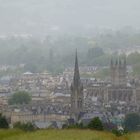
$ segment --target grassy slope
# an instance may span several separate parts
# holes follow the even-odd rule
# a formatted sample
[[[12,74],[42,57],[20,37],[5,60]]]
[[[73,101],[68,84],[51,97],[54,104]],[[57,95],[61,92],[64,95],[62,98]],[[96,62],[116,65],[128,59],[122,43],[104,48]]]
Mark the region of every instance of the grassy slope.
[[[105,132],[101,132],[86,130],[45,130],[34,132],[28,132],[28,133],[17,130],[0,130],[0,140],[140,140],[140,133],[130,134],[124,137],[117,137],[110,133]]]

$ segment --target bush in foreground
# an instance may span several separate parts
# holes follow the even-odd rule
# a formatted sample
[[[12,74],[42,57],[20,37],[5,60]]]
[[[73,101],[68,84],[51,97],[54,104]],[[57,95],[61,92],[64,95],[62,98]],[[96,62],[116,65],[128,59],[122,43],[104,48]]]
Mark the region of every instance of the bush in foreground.
[[[126,115],[124,123],[125,129],[129,131],[139,131],[140,129],[140,115],[136,113],[132,113],[127,115]]]
[[[128,133],[127,131],[123,130],[113,129],[112,132],[114,134],[118,137],[122,136]]]
[[[102,121],[98,118],[100,117],[95,117],[95,119],[94,117],[88,125],[89,130],[90,129],[103,131],[101,130],[103,130],[103,126]]]
[[[9,128],[9,125],[7,120],[6,117],[1,114],[0,115],[0,128],[5,128],[3,129]]]
[[[77,124],[69,125],[65,124],[61,127],[64,129],[84,129],[85,127],[84,128],[83,123],[75,123]]]
[[[26,123],[25,123],[18,122],[14,124],[13,127],[19,129],[26,131],[32,131],[36,130],[35,126],[31,123],[30,122]]]

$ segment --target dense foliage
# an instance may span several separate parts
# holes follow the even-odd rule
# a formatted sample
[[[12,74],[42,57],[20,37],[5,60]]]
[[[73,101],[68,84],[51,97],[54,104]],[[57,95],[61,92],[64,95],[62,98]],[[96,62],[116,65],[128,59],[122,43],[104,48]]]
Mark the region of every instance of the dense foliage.
[[[8,122],[6,118],[6,117],[1,114],[0,115],[0,128],[8,128],[9,126]]]
[[[20,91],[15,93],[10,97],[9,101],[8,99],[9,104],[13,105],[14,104],[28,104],[31,100],[31,98],[29,93],[24,91]]]
[[[131,114],[126,115],[124,123],[125,129],[129,131],[136,131],[140,130],[140,115],[135,113],[131,113]]]
[[[30,122],[26,123],[24,123],[18,122],[14,124],[13,127],[17,129],[20,129],[26,131],[34,131],[36,129],[34,125],[31,123]]]
[[[56,37],[47,37],[42,41],[38,39],[30,38],[27,39],[23,38],[14,38],[0,39],[0,64],[11,64],[15,65],[20,64],[25,64],[23,71],[40,72],[47,70],[54,74],[57,74],[63,71],[65,67],[72,66],[73,66],[74,60],[75,49],[77,48],[78,52],[79,62],[81,66],[86,65],[92,65],[105,66],[109,65],[111,57],[110,53],[114,52],[113,56],[113,57],[118,54],[116,53],[119,49],[123,50],[127,50],[131,49],[133,52],[132,48],[134,47],[138,50],[139,50],[140,42],[140,33],[119,31],[120,32],[106,33],[97,35],[93,37],[93,36],[88,37],[78,36],[70,35],[72,36],[64,36],[64,35],[54,38]],[[134,66],[134,74],[139,74],[139,71],[138,71],[140,63],[140,54],[135,52],[128,55],[127,59],[127,63],[133,66]]]
[[[89,130],[90,129],[97,130],[103,130],[104,129],[103,126],[102,121],[98,118],[100,117],[95,117],[95,119],[94,117],[88,125]]]

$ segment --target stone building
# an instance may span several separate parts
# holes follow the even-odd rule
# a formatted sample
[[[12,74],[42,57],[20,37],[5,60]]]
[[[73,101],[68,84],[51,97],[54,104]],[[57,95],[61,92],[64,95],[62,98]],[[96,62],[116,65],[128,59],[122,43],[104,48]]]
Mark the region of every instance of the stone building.
[[[87,91],[87,96],[92,96],[97,98],[97,100],[104,104],[108,104],[110,102],[115,103],[124,102],[127,104],[133,104],[133,105],[138,103],[139,102],[138,99],[140,99],[140,91],[138,87],[134,84],[130,84],[128,80],[127,79],[127,71],[126,58],[122,59],[124,60],[119,59],[114,62],[111,59],[110,68],[110,82],[106,82],[102,83],[98,82],[93,83],[91,87],[91,85],[86,87]]]
[[[110,69],[111,80],[111,84],[114,86],[126,86],[127,81],[126,78],[126,58],[122,59],[124,60],[118,59],[120,60],[116,60],[116,61],[114,64],[113,59],[111,60]]]
[[[115,64],[112,59],[111,61],[110,68],[110,74],[111,82],[110,86],[107,87],[106,95],[107,97],[107,102],[109,101],[118,102],[122,101],[127,103],[128,104],[132,104],[130,103],[134,104],[136,102],[135,93],[135,88],[136,88],[135,86],[130,84],[127,80],[127,73],[126,58],[122,59],[119,58],[119,60],[116,60]]]
[[[82,113],[83,109],[83,84],[81,82],[80,77],[78,63],[77,52],[76,50],[75,63],[74,76],[73,81],[71,85],[71,117],[76,121],[78,121],[81,113]]]

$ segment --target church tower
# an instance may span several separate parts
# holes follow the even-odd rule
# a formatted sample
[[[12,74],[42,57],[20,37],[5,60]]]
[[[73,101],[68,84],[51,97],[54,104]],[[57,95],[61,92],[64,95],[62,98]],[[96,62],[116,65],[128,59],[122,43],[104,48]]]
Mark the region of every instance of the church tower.
[[[117,86],[126,86],[127,81],[126,78],[126,56],[124,59],[120,59],[120,57],[118,61],[118,58],[114,64],[113,60],[111,60],[110,68],[111,80],[112,85]]]
[[[83,110],[83,86],[80,79],[79,69],[78,64],[77,52],[76,50],[75,63],[74,74],[73,81],[71,85],[71,117],[77,122],[79,120],[80,114]]]

